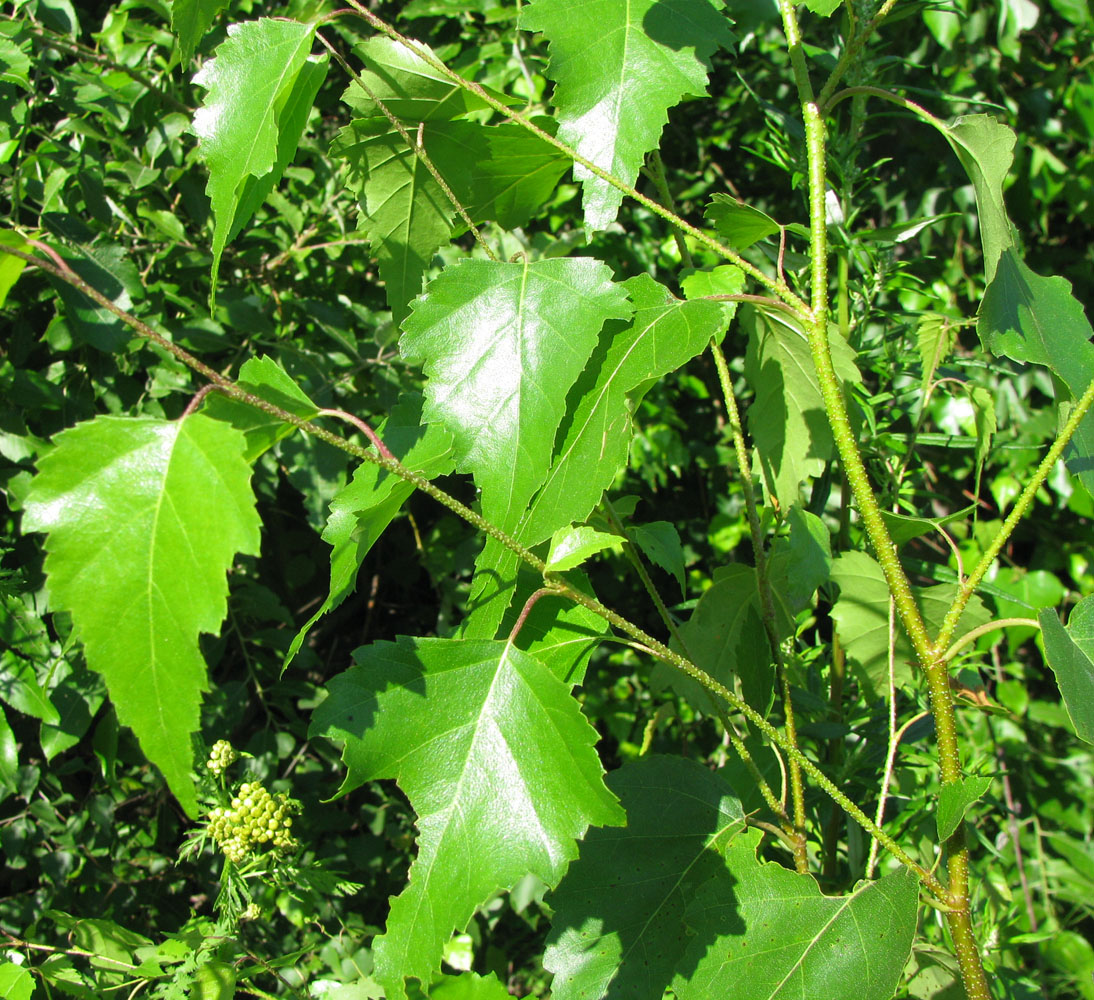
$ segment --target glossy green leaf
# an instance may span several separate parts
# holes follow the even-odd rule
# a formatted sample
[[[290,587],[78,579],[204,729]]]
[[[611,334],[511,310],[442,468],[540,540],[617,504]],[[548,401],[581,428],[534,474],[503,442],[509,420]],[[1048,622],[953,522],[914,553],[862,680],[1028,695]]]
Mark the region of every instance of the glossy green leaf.
[[[535,0],[521,9],[520,28],[544,33],[550,43],[548,75],[556,83],[554,98],[560,124],[558,137],[596,165],[628,184],[633,184],[646,154],[657,146],[670,109],[686,95],[705,95],[711,56],[719,46],[729,47],[733,38],[721,0]],[[614,221],[622,201],[622,193],[577,163],[573,174],[584,186],[585,227],[599,231]]]
[[[942,785],[939,796],[937,816],[936,817],[938,836],[940,842],[947,840],[957,829],[970,807],[990,789],[992,778],[984,776],[966,776],[959,781]]]
[[[1094,332],[1080,302],[1072,295],[1070,282],[1061,277],[1041,277],[1028,268],[1013,250],[1006,250],[1000,257],[994,278],[986,290],[978,318],[977,329],[984,346],[994,354],[1003,355],[1017,361],[1046,366],[1062,381],[1073,399],[1078,399],[1094,379]],[[1068,465],[1080,478],[1089,491],[1094,492],[1094,414],[1087,413],[1070,444]]]
[[[196,413],[180,421],[104,416],[64,431],[55,438],[55,448],[42,460],[25,505],[24,528],[48,533],[46,567],[54,608],[71,610],[89,665],[105,677],[119,720],[134,730],[147,757],[163,771],[170,787],[189,814],[197,813],[192,776],[190,734],[197,729],[201,692],[207,687],[206,668],[198,646],[199,633],[217,633],[226,612],[227,572],[237,552],[259,553],[259,529],[240,432]]]
[[[455,217],[454,206],[420,159],[385,119],[354,120],[340,132],[332,146],[331,155],[346,160],[349,169],[350,185],[358,194],[361,204],[358,226],[368,238],[372,255],[376,260],[385,283],[387,299],[397,326],[408,314],[410,301],[422,291],[422,281],[436,251],[449,239]]]
[[[212,417],[229,423],[244,433],[247,442],[244,458],[251,463],[280,440],[297,432],[297,428],[258,408],[215,392],[206,399],[203,412]],[[267,356],[248,359],[241,367],[236,382],[240,388],[301,418],[311,420],[319,414],[319,408],[273,358]]]
[[[577,566],[597,553],[609,548],[621,548],[623,541],[619,536],[598,531],[588,526],[578,526],[560,529],[552,537],[546,560],[548,570],[555,572],[564,572]]]
[[[1094,744],[1094,596],[1087,596],[1071,610],[1066,630],[1053,609],[1043,609],[1038,613],[1047,661],[1056,677],[1062,698],[1077,735],[1086,742]]]
[[[976,196],[980,233],[983,246],[986,277],[989,283],[993,280],[1000,255],[1015,244],[1013,229],[1006,212],[1003,197],[1003,185],[1012,162],[1016,136],[1013,130],[989,115],[979,114],[959,117],[953,125],[943,127],[942,132],[954,150],[973,184]]]
[[[833,561],[831,577],[840,589],[840,595],[832,611],[848,660],[870,697],[880,696],[889,685],[890,614],[889,591],[880,565],[865,552],[848,552]],[[939,629],[956,592],[956,587],[947,583],[926,588],[913,588],[929,632],[933,634]],[[893,676],[897,688],[911,682],[916,656],[898,618],[894,616],[892,629],[893,643]],[[958,636],[991,620],[990,613],[975,594],[969,601],[957,627]]]
[[[413,485],[372,463],[363,462],[356,469],[350,483],[335,496],[330,505],[330,515],[321,538],[331,546],[330,565],[330,585],[328,596],[294,638],[284,660],[286,664],[295,657],[308,633],[319,618],[342,603],[354,590],[358,571],[366,555],[414,491]],[[388,419],[375,430],[385,446],[409,469],[429,479],[446,474],[453,469],[452,438],[440,424],[423,425],[421,421],[422,400],[418,394],[407,394],[392,410]]]
[[[516,536],[524,545],[537,545],[563,525],[584,521],[627,460],[633,429],[631,411],[653,382],[686,363],[725,331],[726,320],[721,303],[699,301],[683,303],[647,275],[639,275],[622,283],[636,310],[628,325],[609,324],[603,331],[597,348],[566,402],[569,413],[562,435],[554,449],[549,472],[516,531]],[[507,588],[516,573],[517,559],[499,543],[489,538],[476,566],[469,609],[468,636],[492,638],[505,611]]]
[[[315,26],[291,20],[265,18],[228,27],[228,37],[194,77],[194,82],[208,91],[202,106],[195,113],[192,127],[199,140],[199,152],[210,173],[207,188],[215,220],[213,243],[212,283],[214,294],[223,247],[239,232],[280,179],[295,153],[315,96],[326,75],[327,57],[310,58]]]
[[[976,508],[971,506],[938,518],[931,518],[897,514],[882,510],[882,516],[894,545],[900,546],[916,538],[938,531],[948,524],[968,520]]]
[[[171,0],[171,26],[178,39],[182,63],[188,63],[192,58],[198,44],[204,36],[218,14],[229,6],[230,0]]]
[[[681,597],[686,594],[685,569],[685,557],[678,531],[673,524],[663,521],[657,521],[628,528],[628,536],[647,558],[674,578],[680,586]]]
[[[581,845],[581,854],[548,900],[554,912],[543,965],[555,974],[551,995],[557,1000],[593,997],[626,997],[630,1000],[661,1000],[692,938],[683,916],[697,889],[724,867],[718,850],[745,827],[741,803],[723,777],[690,760],[654,755],[629,764],[609,775],[607,783],[628,814],[626,827],[590,830]]]
[[[35,988],[35,980],[27,969],[12,962],[1,962],[0,967],[0,993],[9,1000],[30,1000]]]
[[[762,239],[779,232],[781,228],[779,224],[764,213],[725,194],[715,194],[704,213],[707,220],[715,229],[720,237],[737,250],[743,250]]]
[[[700,1000],[731,996],[736,1000],[892,1000],[907,962],[916,928],[919,890],[917,877],[905,867],[874,882],[862,883],[847,897],[823,896],[813,876],[799,874],[773,863],[760,863],[755,854],[761,831],[751,831],[734,839],[725,853],[725,869],[701,887],[685,917],[695,933],[672,987],[679,1000]]]
[[[755,399],[748,411],[748,427],[758,452],[768,491],[786,508],[798,502],[803,484],[821,473],[836,449],[825,413],[805,330],[795,318],[783,310],[763,311],[749,307],[742,315],[749,337],[745,365],[746,376],[755,393]],[[861,381],[853,350],[839,334],[829,337],[833,363],[837,377],[846,384]]]
[[[450,934],[463,929],[477,907],[530,872],[549,885],[556,885],[577,852],[576,841],[590,825],[619,824],[625,817],[605,785],[594,745],[596,736],[564,684],[534,658],[505,643],[406,638],[356,650],[356,666],[329,683],[329,697],[315,712],[310,733],[344,740],[345,790],[378,778],[396,778],[418,815],[419,853],[411,867],[408,887],[393,901],[385,933],[375,941],[376,977],[385,987],[389,1000],[406,997],[404,980],[410,976],[429,983]]]
[[[482,515],[506,531],[517,524],[534,492],[542,485],[550,467],[555,436],[566,412],[566,396],[596,348],[599,331],[608,320],[626,318],[631,311],[624,289],[613,283],[607,266],[586,257],[511,263],[467,259],[445,269],[430,285],[405,323],[400,349],[407,361],[422,364],[426,375],[424,420],[442,422],[454,437],[458,471],[472,472],[481,491]]]

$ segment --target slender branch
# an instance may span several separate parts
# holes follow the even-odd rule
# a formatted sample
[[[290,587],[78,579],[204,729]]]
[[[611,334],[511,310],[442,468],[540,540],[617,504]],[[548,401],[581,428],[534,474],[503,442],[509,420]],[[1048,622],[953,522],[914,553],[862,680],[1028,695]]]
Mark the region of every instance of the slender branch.
[[[996,630],[1011,627],[1030,627],[1040,630],[1040,624],[1037,620],[1019,617],[996,620],[986,623],[971,630],[951,645],[941,657],[942,662],[949,662],[962,649],[984,635]]]
[[[937,647],[944,647],[951,639],[964,608],[987,572],[1019,523],[1031,507],[1037,492],[1061,457],[1065,449],[1094,401],[1094,380],[1075,404],[1065,425],[1028,482],[976,567],[965,581],[945,618],[936,642]]]
[[[334,416],[356,427],[365,435],[384,458],[395,461],[394,456],[372,428],[363,420],[343,410],[325,408],[318,411],[318,415]]]
[[[866,42],[895,5],[896,0],[885,0],[872,19],[860,30],[855,32],[825,84],[818,98],[818,104],[827,111],[827,103],[839,82],[853,63]]]
[[[787,738],[796,748],[798,744],[796,724],[781,643],[776,624],[776,610],[768,572],[767,557],[747,446],[728,366],[718,343],[713,337],[709,345],[715,362],[726,408],[731,436],[733,440],[744,497],[753,550],[758,589],[761,605],[761,617],[781,688]],[[795,866],[803,874],[809,869],[805,829],[804,791],[800,765],[793,757],[790,762],[790,783],[794,820]]]
[[[357,14],[377,30],[406,47],[413,54],[462,88],[476,95],[495,111],[529,131],[605,182],[644,206],[709,249],[731,261],[804,316],[809,310],[803,301],[738,253],[659,204],[590,160],[500,101],[478,84],[468,80],[450,68],[433,54],[399,32],[355,0],[349,0]]]

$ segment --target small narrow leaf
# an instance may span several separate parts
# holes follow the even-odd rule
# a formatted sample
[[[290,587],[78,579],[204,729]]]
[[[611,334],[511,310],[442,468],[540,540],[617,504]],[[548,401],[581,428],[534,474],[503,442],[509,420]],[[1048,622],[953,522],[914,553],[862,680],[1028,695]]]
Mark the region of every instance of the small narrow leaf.
[[[472,472],[482,492],[482,515],[504,529],[513,528],[549,472],[555,436],[565,414],[566,395],[593,353],[601,327],[610,319],[624,319],[632,312],[623,288],[611,282],[611,273],[604,264],[585,257],[510,263],[467,259],[445,269],[430,285],[407,320],[400,347],[406,360],[423,365],[426,376],[424,419],[442,422],[454,437],[458,470]]]
[[[345,740],[346,790],[371,779],[396,778],[418,815],[419,853],[411,867],[409,885],[392,903],[385,933],[373,945],[378,978],[390,1000],[406,997],[405,980],[411,976],[428,985],[439,964],[442,948],[454,931],[462,931],[478,906],[531,872],[549,885],[556,885],[577,853],[576,842],[590,825],[618,825],[625,817],[605,783],[594,747],[596,736],[564,684],[534,658],[505,643],[406,638],[365,647],[354,652],[357,665],[331,682],[329,698],[315,711],[310,733]]]
[[[915,935],[918,904],[918,879],[905,867],[872,883],[861,883],[848,897],[823,896],[814,878],[757,859],[755,851],[762,832],[751,831],[734,839],[725,854],[725,869],[701,887],[685,917],[695,934],[680,966],[690,974],[678,974],[671,987],[679,1000],[707,1000],[715,996],[741,1000],[889,1000],[895,993]]]
[[[921,318],[917,327],[917,346],[923,369],[920,390],[924,397],[941,363],[949,356],[955,338],[954,327],[945,316],[935,313],[929,313]]]
[[[10,254],[0,252],[0,308],[4,305],[8,293],[22,273],[26,265],[25,261]],[[27,253],[31,253],[33,249],[19,233],[9,230],[0,230],[0,245],[9,247]]]
[[[678,582],[682,596],[686,595],[685,568],[685,556],[677,529],[673,524],[663,521],[657,521],[628,528],[628,536],[649,560],[669,574]]]
[[[733,39],[721,0],[535,0],[521,9],[520,27],[544,33],[551,44],[548,74],[556,84],[554,99],[560,123],[558,137],[601,168],[630,185],[635,181],[644,156],[657,146],[669,109],[687,95],[705,95],[711,55],[721,46],[729,46]],[[574,177],[584,185],[585,224],[589,230],[601,230],[615,220],[623,194],[581,165],[574,165]]]
[[[936,819],[939,842],[946,841],[957,829],[970,807],[984,795],[990,787],[992,778],[985,776],[967,776],[958,781],[943,785],[940,792]]]
[[[581,853],[549,900],[554,912],[543,965],[555,974],[551,994],[554,1000],[577,1000],[585,997],[624,996],[632,1000],[661,1000],[692,938],[683,916],[697,889],[724,867],[718,850],[745,827],[741,804],[722,776],[684,758],[653,756],[628,764],[608,776],[608,784],[628,814],[626,828],[590,830],[581,846]]]
[[[266,17],[258,21],[229,25],[228,37],[194,77],[194,82],[208,90],[203,106],[194,114],[193,131],[199,137],[199,153],[210,171],[207,189],[215,219],[212,276],[214,292],[223,248],[237,234],[276,184],[294,155],[314,98],[326,74],[327,56],[308,62],[316,25]]]
[[[18,747],[12,730],[1,707],[0,710],[0,787],[10,792],[15,791],[17,786],[18,766]]]
[[[58,434],[53,450],[42,459],[25,505],[24,528],[48,533],[45,565],[54,607],[71,611],[90,666],[104,675],[120,721],[134,730],[147,757],[162,770],[170,787],[189,814],[196,814],[190,735],[197,729],[201,692],[207,688],[206,669],[198,645],[199,633],[216,633],[226,613],[227,572],[237,552],[259,553],[259,528],[241,434],[231,427],[198,414],[171,423],[152,418],[101,417]]]
[[[1037,617],[1041,626],[1047,662],[1055,675],[1065,707],[1079,737],[1086,742],[1094,745],[1094,594],[1082,600],[1072,609],[1066,630],[1053,609],[1041,609]]]

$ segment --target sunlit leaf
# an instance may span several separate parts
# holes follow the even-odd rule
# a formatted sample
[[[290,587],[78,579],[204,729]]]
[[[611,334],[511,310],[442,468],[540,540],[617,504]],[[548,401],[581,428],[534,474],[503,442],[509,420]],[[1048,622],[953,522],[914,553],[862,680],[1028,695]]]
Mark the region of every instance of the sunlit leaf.
[[[162,770],[170,787],[188,813],[195,814],[197,806],[191,773],[191,733],[198,728],[201,693],[207,688],[206,668],[198,645],[199,633],[216,633],[226,613],[227,573],[237,552],[259,553],[259,527],[241,433],[229,426],[196,413],[179,421],[103,416],[60,433],[43,459],[25,504],[24,529],[48,533],[46,566],[53,607],[69,610],[83,642],[88,664],[104,676],[120,721],[134,730],[147,757]]]
[[[1041,626],[1047,660],[1056,677],[1063,701],[1078,736],[1086,742],[1094,744],[1094,596],[1087,596],[1071,610],[1066,630],[1053,609],[1041,609],[1037,618]]]
[[[356,650],[356,666],[330,682],[328,699],[316,710],[310,733],[344,740],[345,791],[374,778],[396,778],[418,816],[419,846],[406,889],[393,901],[385,932],[374,944],[377,975],[390,1000],[404,997],[406,977],[428,983],[438,967],[443,946],[454,931],[462,931],[477,907],[530,872],[549,885],[556,885],[577,852],[577,841],[590,825],[620,824],[625,817],[603,780],[603,772],[593,746],[597,737],[563,683],[533,657],[505,643],[408,638]]]

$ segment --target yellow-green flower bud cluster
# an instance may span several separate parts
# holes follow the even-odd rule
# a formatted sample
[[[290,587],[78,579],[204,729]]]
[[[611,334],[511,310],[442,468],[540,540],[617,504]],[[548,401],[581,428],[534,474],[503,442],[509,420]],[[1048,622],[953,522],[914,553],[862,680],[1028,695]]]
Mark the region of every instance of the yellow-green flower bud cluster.
[[[219,776],[232,764],[239,759],[239,752],[226,740],[218,740],[211,749],[206,766],[213,774]]]
[[[238,865],[249,855],[272,849],[286,851],[297,848],[298,842],[291,833],[292,819],[290,813],[299,810],[299,804],[281,792],[274,796],[257,781],[241,785],[229,808],[214,808],[209,815],[209,831],[229,860]]]

